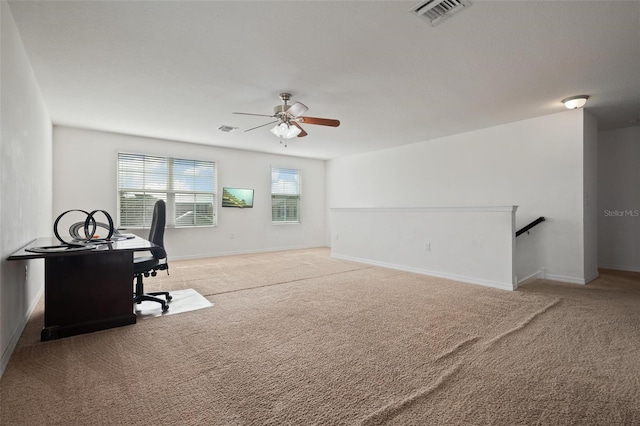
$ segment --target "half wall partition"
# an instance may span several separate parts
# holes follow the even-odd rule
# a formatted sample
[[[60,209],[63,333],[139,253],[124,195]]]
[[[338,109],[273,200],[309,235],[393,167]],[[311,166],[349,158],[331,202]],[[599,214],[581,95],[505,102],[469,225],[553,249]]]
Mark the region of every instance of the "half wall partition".
[[[515,271],[515,213],[518,206],[480,206],[476,207],[373,208],[331,208],[331,253],[332,257],[440,277],[513,291],[517,286]]]

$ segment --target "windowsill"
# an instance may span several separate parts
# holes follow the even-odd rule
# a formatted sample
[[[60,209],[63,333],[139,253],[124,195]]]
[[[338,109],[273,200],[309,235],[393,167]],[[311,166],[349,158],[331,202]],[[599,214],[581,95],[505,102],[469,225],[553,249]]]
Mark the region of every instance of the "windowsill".
[[[300,225],[300,222],[272,222],[272,225],[280,226],[283,225]]]
[[[177,229],[181,229],[200,228],[214,228],[218,225],[198,225],[190,226],[192,225],[185,226],[171,225],[167,225],[166,228]]]
[[[216,225],[209,225],[189,226],[188,226],[165,225],[165,229],[180,229],[203,228],[214,228],[218,226]],[[118,231],[123,231],[125,232],[135,230],[148,230],[151,228],[149,227],[123,227],[121,228],[117,228]]]

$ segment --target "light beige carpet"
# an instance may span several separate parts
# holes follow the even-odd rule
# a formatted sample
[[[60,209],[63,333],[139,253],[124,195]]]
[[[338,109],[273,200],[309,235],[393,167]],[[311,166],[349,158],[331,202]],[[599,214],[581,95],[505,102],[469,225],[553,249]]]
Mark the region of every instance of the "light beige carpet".
[[[587,287],[539,281],[510,292],[332,259],[327,248],[171,262],[171,275],[146,280],[148,290],[193,288],[213,303],[214,307],[143,321],[135,325],[43,343],[38,341],[43,311],[34,313],[0,382],[0,425],[119,425],[142,424],[210,425],[614,425],[640,425],[640,274],[601,271],[602,277]]]

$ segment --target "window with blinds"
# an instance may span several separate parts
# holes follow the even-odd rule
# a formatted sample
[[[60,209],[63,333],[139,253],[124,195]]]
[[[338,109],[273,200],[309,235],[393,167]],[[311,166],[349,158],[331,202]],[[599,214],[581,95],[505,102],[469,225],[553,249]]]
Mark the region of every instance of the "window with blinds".
[[[216,226],[216,171],[215,162],[182,159],[139,154],[119,153],[117,178],[118,196],[118,209],[117,226],[123,228],[150,228],[155,202],[160,199],[165,200],[167,207],[167,227],[178,227]]]
[[[271,188],[272,210],[272,222],[277,223],[300,223],[300,174],[298,170],[292,169],[271,167]]]

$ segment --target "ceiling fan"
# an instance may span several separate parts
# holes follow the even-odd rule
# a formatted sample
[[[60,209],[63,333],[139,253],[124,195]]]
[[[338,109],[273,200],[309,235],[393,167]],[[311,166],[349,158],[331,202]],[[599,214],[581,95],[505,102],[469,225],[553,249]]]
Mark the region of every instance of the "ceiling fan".
[[[283,139],[289,139],[295,137],[302,137],[307,136],[307,132],[300,126],[301,123],[336,127],[340,125],[340,120],[313,117],[301,116],[308,110],[307,106],[299,102],[289,105],[288,103],[291,98],[291,94],[286,92],[279,95],[280,99],[283,101],[283,105],[278,105],[274,107],[274,114],[272,115],[235,112],[232,114],[259,116],[275,118],[275,120],[268,123],[245,130],[246,132],[270,125],[275,124],[271,131],[275,135]]]

